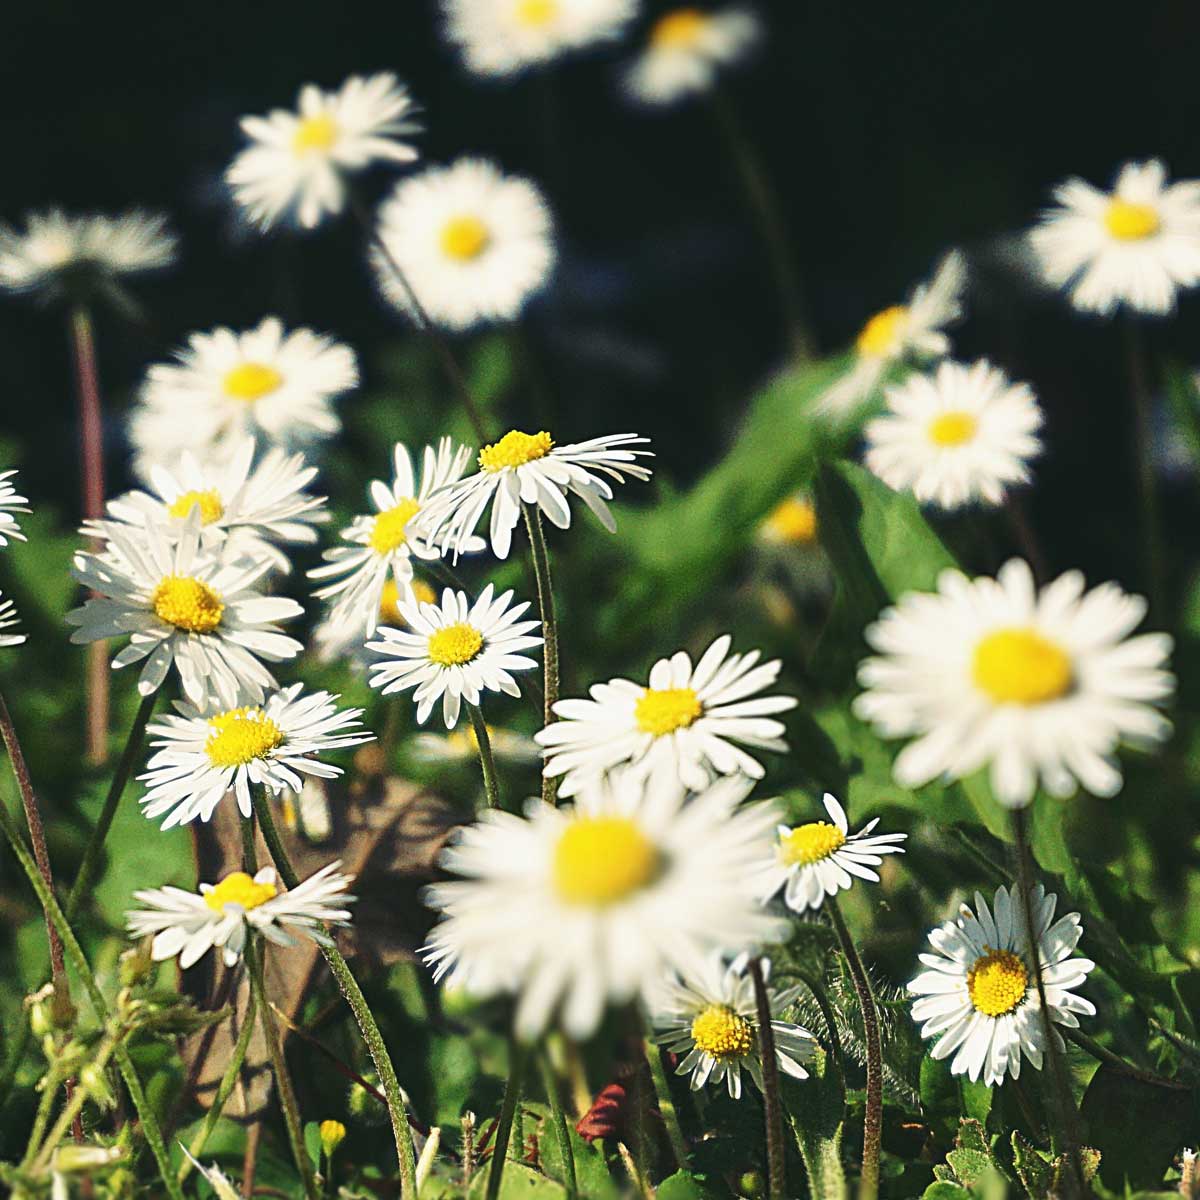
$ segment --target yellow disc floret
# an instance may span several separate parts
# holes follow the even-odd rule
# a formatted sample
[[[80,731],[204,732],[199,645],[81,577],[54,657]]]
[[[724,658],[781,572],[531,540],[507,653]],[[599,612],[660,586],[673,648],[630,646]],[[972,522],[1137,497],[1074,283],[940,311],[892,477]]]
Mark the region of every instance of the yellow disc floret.
[[[386,555],[396,550],[406,542],[406,527],[420,509],[419,503],[414,498],[404,498],[396,506],[378,513],[374,518],[369,539],[370,546],[377,554]]]
[[[440,243],[442,250],[447,257],[464,262],[473,260],[483,253],[491,241],[491,234],[482,220],[472,215],[461,215],[452,218],[443,226],[440,236]]]
[[[871,317],[859,334],[856,343],[856,348],[860,355],[879,358],[890,357],[898,353],[902,346],[903,332],[908,316],[908,311],[905,306],[897,305],[885,309]]]
[[[978,643],[973,656],[972,674],[975,684],[997,704],[1019,704],[1029,706],[1056,700],[1069,692],[1073,682],[1073,670],[1070,657],[1062,648],[1030,628],[1005,628],[989,633]]]
[[[224,391],[228,396],[248,402],[253,402],[278,389],[284,380],[281,373],[269,365],[252,362],[244,362],[228,372],[224,379]]]
[[[554,21],[559,14],[559,0],[517,0],[514,10],[515,18],[519,24],[529,27],[544,27]]]
[[[235,904],[247,911],[259,906],[278,894],[278,890],[274,884],[269,882],[256,882],[248,873],[237,871],[227,876],[205,894],[204,899],[207,906],[217,913],[222,913],[226,904]]]
[[[633,820],[623,817],[585,817],[576,817],[562,833],[555,848],[552,866],[553,881],[559,897],[567,903],[603,907],[623,900],[655,879],[662,864],[658,849]]]
[[[791,544],[812,544],[817,538],[817,519],[814,505],[798,497],[790,497],[775,508],[763,523],[762,536],[768,541]]]
[[[1117,196],[1110,200],[1104,215],[1104,223],[1107,230],[1112,237],[1122,241],[1133,241],[1146,239],[1158,233],[1161,227],[1161,220],[1155,208],[1151,205],[1125,201]]]
[[[719,1060],[726,1060],[745,1057],[752,1052],[755,1039],[754,1030],[749,1020],[735,1012],[730,1006],[721,1004],[711,1004],[694,1018],[691,1027],[691,1036],[696,1048]]]
[[[1024,999],[1027,993],[1029,978],[1024,961],[1011,951],[995,950],[985,946],[988,952],[973,963],[967,974],[967,989],[974,1008],[987,1016],[997,1017],[1013,1011]]]
[[[685,7],[666,14],[657,21],[650,34],[650,45],[657,49],[686,49],[695,45],[709,22],[709,18],[700,10],[692,7]]]
[[[241,767],[266,756],[285,741],[285,735],[281,728],[258,707],[241,707],[225,711],[210,718],[207,723],[212,731],[206,740],[205,751],[212,765],[219,768]]]
[[[169,515],[176,518],[187,518],[195,508],[199,509],[202,525],[208,525],[220,519],[224,514],[224,507],[219,493],[214,488],[203,491],[194,490],[183,493],[168,506]]]
[[[778,848],[779,861],[785,865],[811,865],[830,856],[846,842],[846,835],[836,826],[824,821],[817,821],[798,826],[781,835]]]
[[[326,113],[318,113],[300,120],[292,134],[292,148],[297,155],[315,151],[327,151],[332,147],[338,136],[338,127],[333,117]]]
[[[483,447],[478,456],[479,467],[485,472],[495,473],[505,469],[515,468],[546,456],[555,444],[548,432],[544,431],[531,435],[517,430],[511,430],[495,443]]]
[[[151,608],[161,620],[189,633],[210,633],[220,625],[225,607],[219,595],[210,585],[194,577],[170,575],[163,578],[156,587],[150,598]]]
[[[480,631],[468,623],[456,623],[437,630],[428,638],[428,655],[433,662],[446,667],[468,663],[478,655],[483,647],[484,639]]]
[[[691,725],[703,713],[703,707],[695,691],[690,688],[647,689],[636,703],[634,713],[636,722],[640,730],[655,736],[661,736]]]
[[[970,441],[976,434],[978,427],[978,421],[975,415],[964,411],[946,411],[933,418],[929,423],[927,430],[930,441],[939,447],[950,448],[957,447]]]

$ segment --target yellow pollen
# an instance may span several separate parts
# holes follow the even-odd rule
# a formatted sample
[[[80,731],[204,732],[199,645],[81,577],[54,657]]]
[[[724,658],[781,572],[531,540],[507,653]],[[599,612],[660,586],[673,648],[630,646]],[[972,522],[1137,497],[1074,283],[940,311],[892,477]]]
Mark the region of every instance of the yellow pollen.
[[[908,311],[905,306],[897,305],[885,309],[871,317],[861,331],[856,342],[856,347],[859,354],[869,357],[888,357],[897,353],[901,345],[903,329],[908,317]]]
[[[466,623],[458,623],[438,629],[428,638],[428,653],[431,661],[446,667],[468,663],[476,657],[482,649],[484,640],[482,634],[474,627]]]
[[[169,515],[176,518],[187,518],[195,507],[200,509],[201,524],[207,525],[219,520],[224,514],[224,508],[219,493],[214,489],[203,491],[189,491],[182,494],[167,507]]]
[[[1118,197],[1112,197],[1104,214],[1104,224],[1110,235],[1121,241],[1133,241],[1146,239],[1158,233],[1161,227],[1161,222],[1158,212],[1150,205],[1126,201]]]
[[[811,503],[796,497],[790,497],[772,511],[763,523],[763,535],[770,541],[794,544],[811,544],[817,540],[817,521],[815,509]]]
[[[704,711],[694,689],[688,688],[672,689],[647,689],[638,700],[634,712],[636,722],[641,731],[657,736],[661,736],[691,725]]]
[[[511,430],[498,441],[481,449],[478,456],[479,467],[485,472],[494,473],[510,468],[515,468],[546,456],[555,445],[548,432],[544,431],[532,435],[516,430]]]
[[[985,946],[988,953],[974,962],[967,972],[967,987],[970,998],[976,1010],[988,1016],[997,1017],[1013,1011],[1025,999],[1029,979],[1027,970],[1021,958],[1010,951],[995,950]]]
[[[817,821],[798,826],[781,835],[778,848],[778,858],[783,865],[811,865],[829,857],[846,842],[845,834],[836,826],[824,821]]]
[[[464,261],[474,260],[486,249],[491,240],[491,235],[486,225],[478,218],[472,215],[462,215],[450,219],[443,227],[440,236],[440,246],[445,255],[455,260]]]
[[[256,908],[278,894],[278,890],[273,883],[265,882],[256,882],[248,873],[237,871],[228,875],[204,895],[206,905],[215,912],[222,913],[226,904],[232,903],[239,905],[246,910]]]
[[[226,373],[224,381],[225,394],[233,398],[243,400],[249,403],[256,401],[279,388],[283,381],[283,376],[271,366],[252,362],[244,362]]]
[[[333,146],[338,134],[338,127],[333,118],[325,112],[301,119],[292,135],[292,149],[298,155],[314,151],[327,151]]]
[[[152,593],[151,606],[158,617],[165,622],[190,633],[210,633],[220,625],[225,607],[220,597],[207,583],[192,577],[171,575],[163,578]]]
[[[242,707],[225,711],[210,718],[207,723],[212,731],[206,741],[204,749],[212,766],[220,768],[244,766],[257,759],[262,758],[285,741],[285,735],[278,725],[258,707]]]
[[[994,631],[983,638],[975,648],[971,673],[976,685],[996,703],[1032,706],[1060,698],[1070,690],[1073,682],[1073,670],[1070,657],[1062,648],[1030,628],[1008,628]]]
[[[558,0],[517,0],[514,11],[515,17],[518,23],[530,27],[543,27],[554,21],[559,13],[559,5]]]
[[[650,34],[650,45],[657,49],[686,49],[694,46],[709,22],[709,18],[701,11],[695,8],[685,7],[666,14],[657,21]]]
[[[696,1047],[719,1061],[745,1057],[752,1051],[755,1039],[754,1030],[750,1022],[727,1005],[711,1004],[693,1019],[691,1027],[691,1037]]]
[[[567,903],[597,907],[603,907],[623,900],[652,881],[658,874],[661,864],[660,852],[634,821],[623,817],[576,817],[561,835],[555,848],[552,868],[554,884],[560,898]]]
[[[398,549],[406,540],[406,527],[419,510],[420,504],[413,498],[405,498],[393,507],[377,514],[373,522],[369,542],[371,547],[377,554],[386,555]]]
[[[978,420],[973,414],[962,411],[945,411],[931,420],[927,430],[930,441],[938,446],[948,448],[958,447],[971,440],[976,434],[978,427]]]

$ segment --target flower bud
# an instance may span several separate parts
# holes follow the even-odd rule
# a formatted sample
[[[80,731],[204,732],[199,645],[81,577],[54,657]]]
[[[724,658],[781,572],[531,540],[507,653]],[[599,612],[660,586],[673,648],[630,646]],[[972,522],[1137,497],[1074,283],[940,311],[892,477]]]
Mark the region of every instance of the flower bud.
[[[327,1158],[331,1158],[346,1136],[346,1126],[338,1120],[328,1119],[320,1122],[319,1131],[322,1149]]]

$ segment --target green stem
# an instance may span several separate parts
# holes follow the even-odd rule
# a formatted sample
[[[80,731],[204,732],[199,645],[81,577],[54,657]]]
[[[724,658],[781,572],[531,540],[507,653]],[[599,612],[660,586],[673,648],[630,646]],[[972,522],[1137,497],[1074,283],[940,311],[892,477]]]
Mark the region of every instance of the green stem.
[[[558,1080],[547,1052],[544,1047],[538,1055],[543,1081],[551,1114],[551,1122],[563,1167],[563,1185],[568,1200],[577,1200],[578,1189],[574,1156],[560,1094]]]
[[[786,1182],[784,1140],[778,1064],[774,1039],[770,1002],[760,958],[750,957],[749,969],[754,987],[758,1027],[758,1037],[762,1072],[768,1164],[768,1187],[770,1200],[784,1200],[786,1193]]]
[[[501,808],[495,762],[487,726],[480,708],[467,702],[466,707],[475,734],[487,801],[490,808]]]
[[[662,1116],[670,1144],[678,1166],[682,1170],[686,1169],[688,1161],[688,1148],[679,1119],[678,1112],[671,1094],[669,1080],[664,1067],[660,1047],[649,1041],[644,1041],[643,1046],[653,1082],[659,1109]]]
[[[1134,411],[1134,444],[1142,541],[1146,559],[1147,585],[1150,619],[1160,621],[1164,620],[1165,580],[1166,569],[1154,455],[1153,406],[1141,330],[1134,318],[1128,317],[1124,322],[1125,341],[1130,387]]]
[[[558,631],[549,555],[545,539],[540,510],[527,502],[522,502],[522,509],[530,541],[536,581],[544,641],[543,652],[544,668],[543,723],[547,727],[555,721],[554,706],[558,701],[559,681],[559,656]],[[549,805],[557,804],[558,778],[542,775],[542,798]]]
[[[492,1147],[492,1155],[486,1189],[485,1200],[497,1200],[499,1193],[508,1151],[513,1122],[519,1100],[526,1062],[527,1050],[514,1039],[510,1044],[510,1069]]]
[[[835,1015],[822,981],[815,976],[803,971],[795,971],[796,975],[812,995],[824,1022],[830,1045],[830,1050],[839,1067],[844,1070],[844,1058]]]
[[[22,1167],[26,1166],[34,1160],[43,1142],[45,1131],[48,1126],[57,1095],[57,1081],[52,1086],[51,1082],[56,1072],[51,1068],[39,1102],[22,1161]]]
[[[45,1168],[55,1150],[80,1112],[88,1095],[87,1088],[77,1084],[70,1099],[61,1112],[54,1126],[43,1142],[40,1150],[33,1162],[34,1172]],[[108,1033],[101,1043],[93,1062],[94,1068],[98,1071],[104,1071],[123,1034]]]

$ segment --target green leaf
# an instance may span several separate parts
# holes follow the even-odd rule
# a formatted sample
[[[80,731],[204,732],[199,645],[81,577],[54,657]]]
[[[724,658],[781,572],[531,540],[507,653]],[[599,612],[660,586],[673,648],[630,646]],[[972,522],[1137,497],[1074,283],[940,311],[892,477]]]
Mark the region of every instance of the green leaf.
[[[566,1195],[564,1187],[528,1166],[509,1160],[505,1165],[499,1192],[499,1200],[553,1200]],[[490,1166],[479,1171],[473,1179],[468,1195],[470,1200],[483,1200],[486,1194]]]
[[[926,1188],[923,1194],[923,1200],[971,1200],[972,1194],[969,1190],[955,1183],[939,1180]]]
[[[728,1193],[723,1189],[715,1190],[708,1185],[704,1176],[695,1175],[684,1170],[680,1170],[663,1181],[656,1190],[657,1200],[718,1200]]]
[[[957,1180],[968,1187],[974,1185],[977,1181],[992,1165],[988,1153],[970,1149],[957,1149],[947,1153],[947,1161],[953,1169]]]
[[[837,1066],[825,1051],[819,1050],[808,1067],[810,1078],[804,1081],[781,1079],[782,1096],[807,1173],[811,1200],[842,1200],[846,1193],[846,1182],[841,1160],[841,1151],[845,1106],[844,1086]]]
[[[1028,1194],[1035,1200],[1042,1200],[1048,1195],[1054,1179],[1054,1170],[1049,1160],[1017,1131],[1013,1131],[1011,1141],[1013,1152],[1013,1162],[1017,1175]]]
[[[303,1138],[305,1149],[314,1167],[319,1170],[321,1163],[322,1146],[319,1122],[310,1121],[304,1124],[303,1133]]]
[[[582,1200],[616,1200],[620,1192],[611,1176],[604,1158],[597,1146],[588,1142],[568,1125],[568,1136],[572,1147],[578,1193]],[[558,1140],[548,1122],[543,1121],[539,1141],[541,1166],[549,1177],[560,1183],[565,1183],[565,1172],[559,1151]]]

